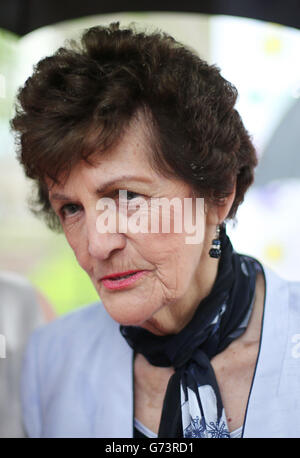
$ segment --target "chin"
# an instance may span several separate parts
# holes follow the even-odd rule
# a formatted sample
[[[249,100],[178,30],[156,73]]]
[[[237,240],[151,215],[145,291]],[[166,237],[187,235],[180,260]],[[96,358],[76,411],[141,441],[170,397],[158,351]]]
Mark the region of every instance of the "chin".
[[[144,303],[136,306],[137,307],[130,307],[130,309],[126,308],[123,304],[112,305],[110,300],[108,305],[106,306],[105,300],[103,300],[103,304],[107,312],[111,317],[115,321],[120,324],[126,326],[140,326],[144,327],[144,323],[147,323],[147,320],[151,319],[152,314],[156,312],[150,311],[146,311]]]

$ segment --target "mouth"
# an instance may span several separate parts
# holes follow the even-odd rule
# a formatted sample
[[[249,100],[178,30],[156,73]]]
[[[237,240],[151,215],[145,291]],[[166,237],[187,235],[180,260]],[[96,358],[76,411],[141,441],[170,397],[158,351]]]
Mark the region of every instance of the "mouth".
[[[145,275],[148,271],[144,270],[140,270],[138,271],[131,271],[114,274],[113,274],[109,276],[102,277],[100,281],[102,282],[103,286],[110,290],[123,289],[128,287],[132,285],[138,280]]]

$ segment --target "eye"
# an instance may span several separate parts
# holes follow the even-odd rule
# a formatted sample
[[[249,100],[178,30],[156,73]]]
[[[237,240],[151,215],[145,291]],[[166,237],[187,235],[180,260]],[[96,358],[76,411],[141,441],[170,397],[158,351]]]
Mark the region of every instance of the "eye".
[[[139,194],[135,192],[127,190],[127,200],[133,200],[134,198],[141,197],[141,194]]]
[[[60,212],[61,216],[64,218],[70,217],[77,213],[81,208],[79,205],[72,203],[68,203],[70,204],[66,204],[61,207]]]

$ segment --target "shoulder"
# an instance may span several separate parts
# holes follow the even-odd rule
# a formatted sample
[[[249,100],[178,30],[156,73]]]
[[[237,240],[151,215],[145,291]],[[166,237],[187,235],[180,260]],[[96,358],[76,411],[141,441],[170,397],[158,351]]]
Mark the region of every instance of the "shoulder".
[[[288,304],[291,306],[296,306],[300,313],[300,281],[292,281],[283,277],[272,269],[265,265],[263,265],[264,274],[266,283],[266,288],[269,293],[275,298],[281,301],[284,296],[287,296],[288,300]]]
[[[288,323],[290,326],[299,325],[300,315],[300,281],[291,281],[280,274],[270,267],[254,258],[253,258],[256,262],[255,264],[258,275],[257,276],[258,285],[262,291],[262,300],[264,312],[263,313],[264,317],[263,324],[265,325],[267,321],[277,322],[281,327]]]
[[[109,417],[112,408],[115,403],[123,402],[119,394],[125,390],[127,396],[131,378],[131,368],[132,352],[119,330],[119,324],[112,319],[104,308],[102,302],[97,302],[83,307],[59,318],[39,328],[32,334],[25,352],[21,381],[22,410],[26,430],[29,437],[78,437],[90,437],[96,432],[92,429],[96,423],[100,424],[97,435],[106,428],[105,418]],[[104,412],[104,408],[108,415],[99,416],[97,412]],[[106,388],[116,386],[116,389],[108,390]]]
[[[52,364],[57,367],[69,358],[78,360],[89,352],[90,349],[95,347],[104,349],[109,337],[113,340],[114,336],[119,333],[119,326],[108,314],[100,301],[89,305],[86,305],[54,320],[36,329],[30,337],[27,349],[27,357],[36,359],[38,364],[40,364],[47,370]]]
[[[282,296],[288,294],[290,300],[299,302],[300,296],[300,281],[292,281],[286,278],[278,273],[273,269],[264,263],[255,258],[244,254],[240,256],[250,259],[254,261],[254,265],[257,273],[257,279],[260,283],[264,283],[266,296],[272,296],[272,299],[279,298],[277,299],[282,299]]]
[[[73,311],[61,316],[46,324],[38,328],[32,335],[33,338],[46,343],[50,341],[75,341],[84,338],[89,340],[95,333],[99,334],[103,333],[106,328],[114,328],[116,324],[110,317],[105,310],[101,301],[87,305],[85,305]]]
[[[295,335],[300,336],[300,281],[292,281],[283,277],[268,267],[264,266],[264,272],[266,283],[266,288],[264,314],[263,326],[265,334],[269,336],[270,342],[275,340],[273,339],[281,340],[281,345],[287,345],[283,342],[293,342],[294,337]]]

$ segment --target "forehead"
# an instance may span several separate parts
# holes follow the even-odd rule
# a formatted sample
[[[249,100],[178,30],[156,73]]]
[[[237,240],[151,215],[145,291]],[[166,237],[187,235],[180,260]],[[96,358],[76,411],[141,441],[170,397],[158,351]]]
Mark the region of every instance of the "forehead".
[[[111,173],[117,171],[127,175],[128,172],[139,171],[144,171],[154,175],[155,173],[151,166],[152,151],[150,146],[149,135],[146,131],[145,125],[140,121],[134,120],[126,129],[123,135],[118,142],[99,156],[97,152],[91,157],[93,165],[101,165],[104,171]]]
[[[96,152],[89,157],[87,161],[82,160],[73,166],[68,175],[61,175],[57,184],[48,179],[46,183],[50,192],[54,189],[61,188],[66,188],[82,179],[90,180],[91,186],[94,184],[101,187],[101,183],[111,182],[114,180],[130,180],[130,177],[140,177],[142,181],[149,181],[159,179],[158,174],[151,165],[152,153],[149,138],[149,134],[146,130],[144,123],[139,120],[134,119],[126,129],[118,142],[104,152],[98,153]]]

